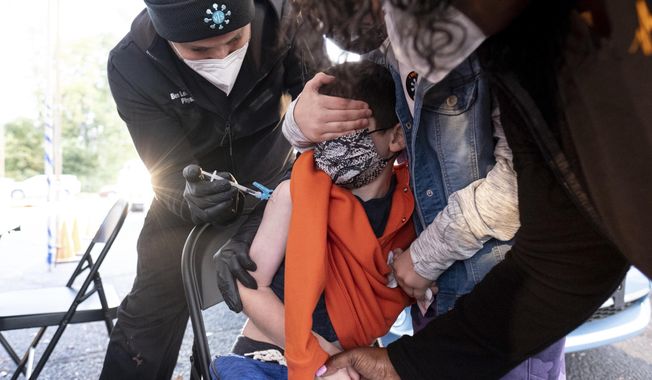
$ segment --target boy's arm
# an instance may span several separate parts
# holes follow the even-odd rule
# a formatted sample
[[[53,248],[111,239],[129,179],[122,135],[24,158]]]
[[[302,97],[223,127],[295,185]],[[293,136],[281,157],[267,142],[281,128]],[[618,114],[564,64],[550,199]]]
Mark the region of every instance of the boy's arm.
[[[283,304],[270,287],[272,280],[284,257],[292,207],[288,180],[279,184],[275,190],[265,209],[261,224],[250,248],[250,256],[257,266],[257,270],[251,273],[258,284],[258,289],[250,289],[238,283],[239,290],[245,314],[249,317],[258,329],[280,347],[284,347],[284,308]]]
[[[249,317],[258,330],[280,347],[285,347],[284,320],[284,305],[271,289],[272,280],[284,257],[292,209],[289,181],[283,181],[277,186],[265,209],[262,221],[250,250],[251,259],[257,264],[257,270],[251,273],[258,283],[258,289],[250,289],[238,283],[239,290],[242,300],[245,314]],[[315,333],[322,348],[332,355],[342,350]]]
[[[428,280],[435,280],[457,260],[467,259],[475,254],[491,238],[502,240],[511,240],[520,226],[519,220],[516,175],[512,162],[512,153],[508,145],[501,123],[498,107],[494,107],[492,118],[494,129],[494,136],[497,140],[494,152],[496,163],[487,176],[450,195],[448,205],[437,215],[435,219],[410,246],[410,255],[416,273]]]

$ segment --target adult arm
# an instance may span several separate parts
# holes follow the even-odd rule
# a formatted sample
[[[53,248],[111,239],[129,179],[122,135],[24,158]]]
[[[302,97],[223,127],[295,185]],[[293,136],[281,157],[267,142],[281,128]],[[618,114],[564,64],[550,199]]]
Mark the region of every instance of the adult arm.
[[[438,374],[437,379],[497,379],[522,361],[543,349],[567,334],[589,317],[616,288],[624,276],[627,266],[624,260],[616,253],[599,252],[582,254],[580,259],[573,258],[569,248],[569,255],[547,257],[543,254],[527,255],[518,244],[504,261],[496,266],[470,294],[460,299],[454,309],[431,323],[421,332],[413,337],[403,337],[388,347],[388,354],[392,365],[403,379],[430,379],[432,373]]]
[[[294,99],[288,106],[282,125],[282,132],[286,138],[294,148],[301,152],[310,149],[314,146],[314,143],[307,138],[301,131],[294,118],[294,112],[298,99]]]

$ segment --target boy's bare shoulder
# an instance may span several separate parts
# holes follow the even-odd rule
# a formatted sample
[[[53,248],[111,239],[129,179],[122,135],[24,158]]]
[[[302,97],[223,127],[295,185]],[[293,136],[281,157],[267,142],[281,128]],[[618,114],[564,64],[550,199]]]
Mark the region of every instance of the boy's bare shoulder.
[[[274,190],[270,199],[270,202],[291,201],[290,188],[290,180],[284,180],[278,184],[278,185]]]

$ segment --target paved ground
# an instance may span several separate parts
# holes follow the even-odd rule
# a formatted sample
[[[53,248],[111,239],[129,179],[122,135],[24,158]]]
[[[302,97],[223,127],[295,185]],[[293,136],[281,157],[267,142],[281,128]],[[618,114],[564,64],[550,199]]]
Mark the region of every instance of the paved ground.
[[[20,220],[23,231],[5,236],[0,241],[0,287],[2,291],[64,285],[75,264],[61,264],[48,271],[45,261],[46,225],[47,211],[39,205],[35,207],[13,207],[3,213],[1,221]],[[40,379],[94,379],[99,376],[108,339],[105,325],[101,322],[68,326],[41,375]],[[136,263],[135,242],[143,222],[144,213],[130,213],[101,270],[103,281],[113,285],[121,297],[127,294],[131,287],[135,273]],[[245,319],[232,313],[225,306],[219,305],[205,312],[206,327],[210,334],[209,341],[215,353],[224,353],[229,351],[231,344]],[[68,212],[68,229],[70,229],[71,214],[76,214],[82,239],[87,229],[92,234],[113,201],[92,199],[86,201],[82,207],[76,208],[64,207]],[[174,377],[188,378],[192,335],[188,324]],[[13,346],[22,353],[29,343],[36,330],[20,330],[3,333]],[[15,364],[0,347],[0,378],[10,377]],[[47,343],[55,330],[46,332],[43,343]],[[87,223],[94,226],[89,228],[82,226]],[[43,351],[37,350],[36,357]]]
[[[47,208],[37,207],[11,207],[0,212],[0,226],[12,220],[20,220],[23,231],[0,238],[0,287],[2,291],[64,284],[73,268],[72,264],[58,265],[49,272],[45,263],[45,239]],[[642,335],[624,342],[590,351],[567,355],[567,374],[569,379],[577,380],[592,379],[652,379],[652,325]],[[40,379],[95,379],[99,375],[108,338],[103,322],[69,326],[41,375]],[[136,264],[135,241],[143,221],[144,213],[130,213],[116,242],[101,271],[104,280],[113,284],[122,297],[129,291],[134,277]],[[204,312],[210,344],[214,353],[224,353],[228,351],[244,320],[221,305]],[[63,208],[69,217],[77,216],[81,235],[90,234],[111,204],[109,200],[90,198],[77,207],[67,206]],[[188,325],[175,371],[175,378],[188,378],[192,333]],[[23,350],[28,344],[35,329],[6,332],[7,339],[18,349]],[[14,369],[13,363],[4,351],[0,349],[0,378],[8,378]],[[50,338],[52,331],[45,335],[45,342]]]
[[[647,380],[652,379],[652,323],[641,335],[626,341],[588,351],[574,353],[566,356],[567,374],[569,380],[604,380],[608,379],[629,380]]]

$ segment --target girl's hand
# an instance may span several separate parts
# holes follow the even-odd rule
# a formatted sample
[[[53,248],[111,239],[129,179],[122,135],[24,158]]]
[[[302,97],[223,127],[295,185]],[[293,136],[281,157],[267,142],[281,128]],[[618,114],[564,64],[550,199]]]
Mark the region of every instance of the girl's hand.
[[[329,354],[329,356],[332,356],[343,351],[342,350],[338,345],[328,341],[324,338],[318,334],[313,331],[313,335],[316,337],[321,348]]]
[[[326,371],[324,366],[324,370],[318,371],[315,379],[334,380],[359,380],[360,378],[359,374],[352,367],[342,368],[327,376],[321,375]],[[336,344],[329,342],[317,333],[313,332],[319,343],[322,349],[323,349],[331,356],[342,352],[342,349]]]
[[[359,380],[360,376],[353,368],[349,367],[345,368],[342,368],[331,374],[326,376],[317,377],[314,379],[325,380]]]
[[[433,290],[434,295],[438,289],[434,286],[434,282],[421,276],[415,272],[409,249],[405,251],[398,249],[394,249],[394,260],[391,267],[394,275],[399,285],[408,295],[419,301],[426,301],[426,291],[429,289]]]

